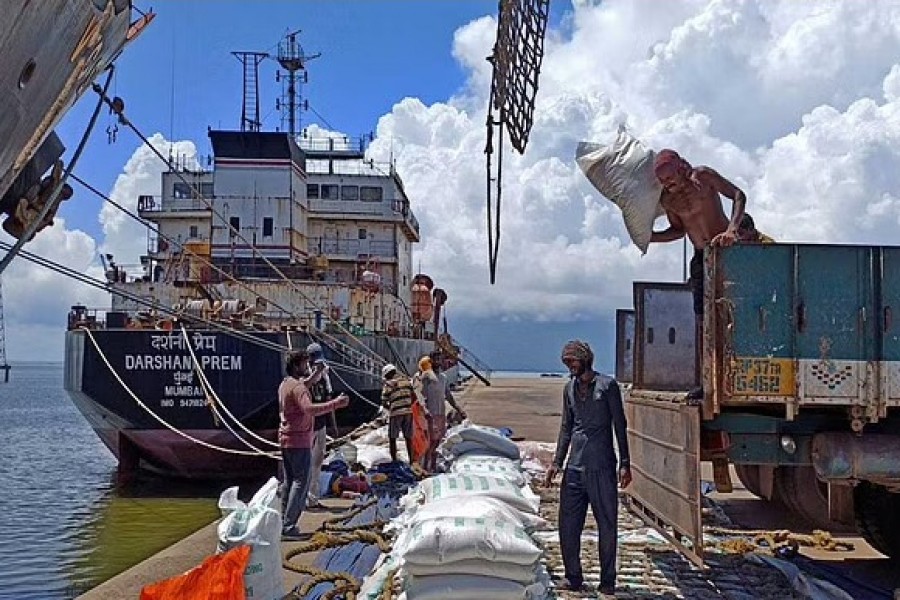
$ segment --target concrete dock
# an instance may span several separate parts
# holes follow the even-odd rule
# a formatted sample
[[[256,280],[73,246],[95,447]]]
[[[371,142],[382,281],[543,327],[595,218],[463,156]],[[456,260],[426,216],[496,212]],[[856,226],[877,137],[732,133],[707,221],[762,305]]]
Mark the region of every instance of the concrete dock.
[[[666,544],[619,544],[620,582],[626,584],[626,590],[617,594],[617,598],[681,597],[692,598],[790,598],[785,589],[786,580],[774,569],[749,564],[741,555],[722,555],[705,571],[698,571]],[[513,429],[514,438],[553,443],[557,437],[565,378],[495,379],[490,387],[475,382],[457,397],[475,423]],[[89,600],[112,598],[138,598],[143,586],[180,574],[200,564],[216,548],[216,523],[212,523],[80,597]],[[710,495],[732,519],[732,525],[749,529],[803,527],[782,509],[760,500],[742,489],[732,495]],[[823,555],[821,551],[809,551],[813,555],[845,566],[848,573],[874,581],[887,588],[900,586],[900,576],[859,538],[852,538],[857,549],[850,553]],[[326,512],[305,512],[301,519],[301,531],[314,531],[326,519],[335,517],[350,506],[350,501],[329,499],[324,503],[332,509]],[[543,498],[541,513],[548,519],[556,520],[558,488],[546,490],[534,485]],[[582,552],[586,575],[597,580],[596,544],[585,543]],[[620,531],[645,531],[643,524],[624,509],[620,513]],[[562,575],[557,543],[550,541],[548,545],[548,566],[555,575]],[[301,582],[303,576],[285,569],[285,592]],[[293,559],[309,565],[316,557],[312,554]],[[296,543],[284,542],[281,547],[284,553],[296,547]],[[561,597],[596,597],[562,594]]]

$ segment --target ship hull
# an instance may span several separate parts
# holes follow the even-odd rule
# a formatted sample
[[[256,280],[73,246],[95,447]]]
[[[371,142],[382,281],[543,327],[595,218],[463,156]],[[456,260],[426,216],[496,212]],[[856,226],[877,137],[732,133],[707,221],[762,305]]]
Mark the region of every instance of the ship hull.
[[[102,441],[117,458],[121,475],[132,475],[144,471],[180,478],[225,480],[265,476],[276,472],[277,461],[261,453],[274,451],[278,418],[277,389],[283,378],[283,352],[216,331],[188,331],[188,341],[178,332],[121,329],[92,331],[76,330],[66,332],[65,390]],[[351,404],[336,414],[338,433],[343,433],[376,417],[381,383],[372,364],[350,364],[323,343],[332,371],[334,391],[349,393]],[[433,341],[367,336],[360,339],[384,360],[397,363],[412,372],[418,359],[433,349]],[[284,347],[301,348],[313,341],[306,333],[260,332],[252,334],[259,341]],[[218,397],[227,410],[215,415],[207,400],[207,393]],[[210,384],[207,389],[199,378],[201,369]]]
[[[0,210],[11,213],[21,196],[61,154],[62,146],[58,141],[44,146],[54,128],[77,99],[82,96],[96,76],[116,58],[127,41],[131,14],[130,3],[124,0],[105,3],[88,0],[5,0],[0,25],[0,48],[6,68],[0,69],[0,128]]]

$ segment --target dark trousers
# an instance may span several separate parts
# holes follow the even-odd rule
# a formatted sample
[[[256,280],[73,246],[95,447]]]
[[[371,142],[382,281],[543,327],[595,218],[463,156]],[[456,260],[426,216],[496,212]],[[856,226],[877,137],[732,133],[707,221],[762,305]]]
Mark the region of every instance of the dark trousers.
[[[561,549],[566,578],[574,585],[583,583],[583,575],[580,557],[581,537],[589,504],[599,528],[599,549],[601,572],[600,587],[614,587],[616,578],[617,524],[618,496],[616,471],[614,467],[599,470],[583,471],[567,469],[564,474],[561,486],[559,514],[559,526]]]
[[[311,448],[282,448],[282,463],[284,477],[281,486],[281,497],[283,521],[282,532],[288,532],[294,529],[306,503],[309,484],[309,478],[311,462]]]

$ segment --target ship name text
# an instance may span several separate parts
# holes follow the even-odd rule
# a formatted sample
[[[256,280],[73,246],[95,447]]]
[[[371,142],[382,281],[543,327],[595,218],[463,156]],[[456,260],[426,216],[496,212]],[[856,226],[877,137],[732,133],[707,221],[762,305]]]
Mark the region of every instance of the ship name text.
[[[126,370],[152,370],[165,371],[169,370],[184,371],[190,371],[194,369],[194,363],[190,355],[133,355],[129,354],[124,356]],[[198,357],[201,369],[229,371],[242,370],[242,356],[236,355],[203,355]]]

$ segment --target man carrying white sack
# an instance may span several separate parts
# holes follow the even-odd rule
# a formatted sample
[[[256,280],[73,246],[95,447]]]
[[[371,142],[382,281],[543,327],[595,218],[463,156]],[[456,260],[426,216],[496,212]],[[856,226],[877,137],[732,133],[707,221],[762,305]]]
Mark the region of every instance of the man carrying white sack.
[[[585,589],[580,557],[581,538],[589,504],[599,529],[600,579],[599,593],[606,595],[615,594],[618,495],[617,484],[624,488],[631,484],[631,476],[625,417],[620,390],[616,380],[593,371],[594,354],[587,343],[575,339],[564,346],[561,358],[569,370],[571,378],[564,388],[562,417],[555,458],[546,475],[545,485],[550,487],[555,476],[565,465],[560,494],[559,519],[559,534],[566,579],[561,584],[562,588],[575,591]],[[613,429],[618,446],[618,470],[612,440]]]
[[[743,191],[711,168],[703,166],[694,167],[673,150],[665,149],[657,155],[654,164],[654,173],[663,188],[660,200],[669,222],[669,227],[662,231],[653,231],[650,242],[664,243],[680,239],[687,235],[694,248],[694,254],[690,263],[690,282],[693,294],[693,305],[698,324],[698,340],[702,340],[699,330],[703,314],[704,290],[703,255],[705,246],[730,246],[737,242],[751,242],[772,241],[757,232],[752,219],[745,213],[746,197]],[[725,215],[719,195],[729,198],[733,203],[730,219]],[[700,400],[704,397],[702,388],[696,388],[687,395],[689,400]]]

